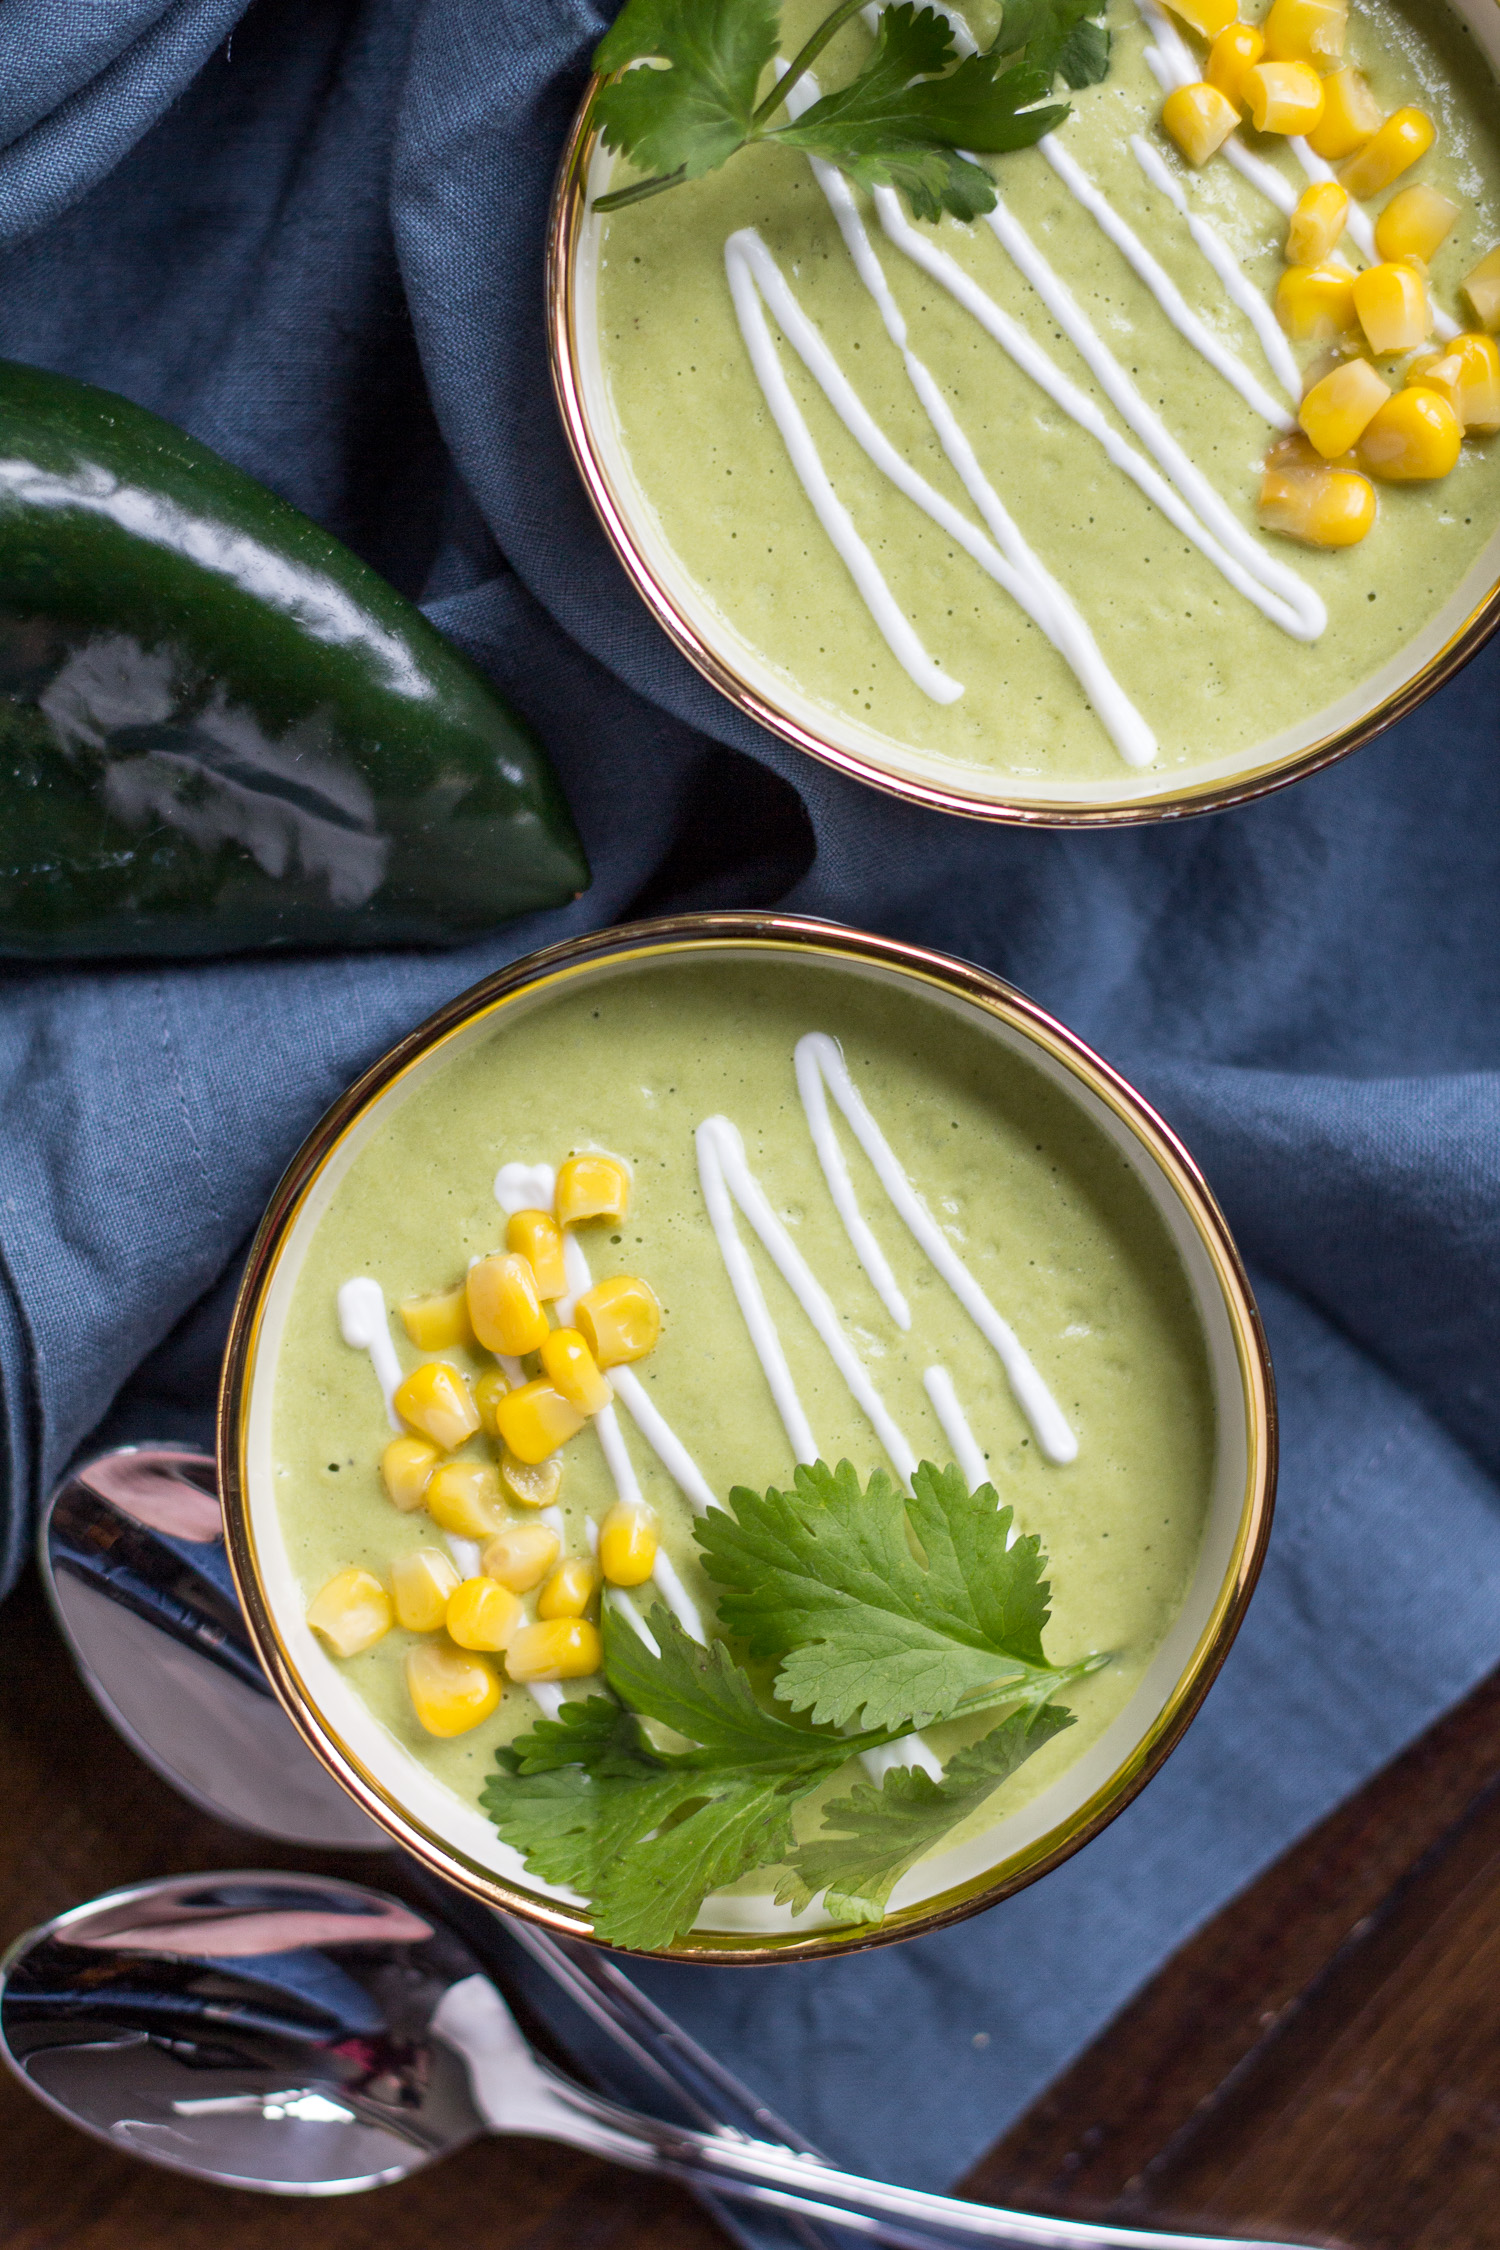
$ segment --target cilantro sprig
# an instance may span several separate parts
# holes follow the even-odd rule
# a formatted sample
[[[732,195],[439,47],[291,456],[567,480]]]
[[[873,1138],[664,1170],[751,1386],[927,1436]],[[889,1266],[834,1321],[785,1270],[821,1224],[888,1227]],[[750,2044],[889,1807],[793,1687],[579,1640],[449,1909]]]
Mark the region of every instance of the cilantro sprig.
[[[611,1607],[602,1619],[606,1695],[570,1703],[501,1750],[481,1800],[539,1879],[572,1887],[591,1900],[596,1934],[611,1944],[650,1951],[690,1929],[706,1895],[760,1868],[782,1869],[777,1897],[800,1912],[820,1891],[834,1920],[879,1920],[898,1878],[1072,1720],[1054,1697],[1105,1659],[1053,1667],[1042,1650],[1049,1601],[1038,1540],[1008,1541],[1011,1517],[988,1484],[971,1495],[957,1470],[921,1466],[908,1499],[879,1471],[862,1490],[852,1467],[798,1469],[793,1492],[734,1490],[730,1512],[714,1510],[695,1527],[704,1567],[721,1588],[718,1622],[728,1636],[701,1647],[659,1603],[646,1620],[652,1646]],[[915,1768],[896,1768],[825,1805],[821,1829],[800,1833],[797,1812],[861,1752],[884,1747],[933,1722],[1004,1706],[1001,1722],[952,1757],[940,1781]],[[768,1695],[735,1656],[730,1641],[773,1668]]]
[[[835,1921],[877,1922],[883,1918],[896,1881],[994,1793],[1034,1752],[1075,1722],[1068,1710],[1049,1703],[1039,1709],[1017,1712],[951,1758],[939,1781],[918,1766],[890,1769],[878,1789],[866,1781],[857,1781],[850,1794],[824,1805],[822,1831],[797,1849],[776,1891],[777,1900],[799,1912],[822,1890],[827,1911]]]
[[[1049,100],[1057,77],[1074,89],[1101,81],[1109,66],[1109,35],[1099,20],[1105,0],[1006,0],[1002,27],[990,49],[958,60],[949,19],[937,9],[900,0],[882,10],[871,53],[852,81],[778,124],[789,94],[863,2],[840,0],[765,94],[760,85],[778,50],[778,0],[629,0],[594,53],[594,68],[611,81],[599,93],[596,114],[604,143],[648,176],[597,199],[599,211],[617,210],[718,168],[745,146],[772,141],[826,159],[865,189],[899,188],[918,218],[973,218],[995,207],[995,186],[971,154],[1001,154],[1031,145],[1066,118],[1069,105]]]
[[[917,1727],[1004,1699],[1035,1707],[1080,1673],[1047,1664],[1040,1639],[1050,1614],[1040,1542],[1034,1535],[1009,1544],[1012,1516],[988,1485],[971,1495],[958,1469],[918,1468],[910,1500],[878,1469],[864,1490],[847,1461],[835,1471],[820,1463],[797,1469],[792,1492],[733,1490],[730,1513],[715,1510],[697,1527],[705,1568],[726,1590],[719,1603],[722,1624],[755,1657],[782,1656],[776,1693],[821,1723]]]

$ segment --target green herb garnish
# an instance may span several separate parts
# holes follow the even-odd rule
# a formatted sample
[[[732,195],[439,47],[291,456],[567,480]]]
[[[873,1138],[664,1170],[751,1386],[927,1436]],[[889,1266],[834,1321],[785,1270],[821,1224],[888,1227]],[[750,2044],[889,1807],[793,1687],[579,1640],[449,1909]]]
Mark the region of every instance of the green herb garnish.
[[[950,1759],[939,1782],[919,1767],[891,1769],[878,1789],[861,1779],[849,1795],[824,1805],[822,1831],[797,1849],[775,1896],[798,1912],[824,1889],[826,1910],[835,1921],[880,1921],[896,1881],[970,1813],[977,1810],[1035,1750],[1074,1723],[1068,1710],[1049,1703],[1035,1710],[1017,1712]]]
[[[835,1920],[879,1920],[895,1881],[1072,1718],[1051,1699],[1105,1659],[1054,1668],[1041,1651],[1049,1595],[1037,1540],[1006,1541],[1012,1517],[988,1484],[971,1495],[958,1472],[922,1464],[908,1500],[879,1472],[862,1491],[851,1466],[798,1468],[793,1492],[734,1490],[731,1513],[714,1510],[695,1527],[705,1569],[723,1588],[718,1623],[751,1657],[773,1661],[772,1708],[723,1639],[701,1648],[659,1603],[647,1619],[657,1654],[613,1608],[603,1612],[604,1676],[611,1695],[572,1703],[501,1750],[481,1802],[538,1878],[574,1887],[591,1901],[598,1936],[640,1950],[664,1946],[691,1926],[707,1894],[761,1867],[785,1869],[777,1897],[800,1911],[821,1890]],[[823,1830],[799,1840],[796,1809],[862,1751],[896,1742],[918,1726],[1005,1706],[1002,1722],[952,1757],[940,1783],[918,1770],[893,1769],[878,1790],[865,1782],[825,1808]],[[863,1731],[842,1731],[862,1711]]]
[[[1038,1705],[1076,1674],[1047,1665],[1040,1639],[1050,1611],[1039,1540],[1033,1535],[1007,1546],[1013,1518],[988,1485],[972,1496],[957,1468],[919,1467],[910,1500],[879,1470],[863,1491],[850,1463],[832,1472],[822,1462],[796,1470],[793,1492],[733,1490],[730,1513],[714,1511],[696,1527],[706,1570],[727,1589],[718,1606],[723,1627],[755,1657],[783,1656],[776,1694],[820,1723],[918,1727],[1002,1700]]]
[[[1002,27],[990,49],[959,61],[947,17],[904,0],[883,9],[869,58],[849,84],[816,100],[799,118],[775,122],[788,94],[862,2],[840,0],[765,95],[760,83],[777,54],[780,12],[775,0],[628,0],[594,54],[594,69],[614,79],[598,95],[597,116],[605,147],[621,152],[648,177],[596,200],[599,211],[615,210],[716,169],[748,144],[771,141],[826,159],[863,188],[894,186],[907,197],[915,217],[936,220],[944,210],[965,222],[993,208],[997,197],[988,174],[961,151],[998,155],[1031,145],[1066,118],[1069,105],[1048,100],[1058,75],[1073,89],[1098,82],[1109,70],[1109,34],[1099,22],[1105,0],[1006,0]]]

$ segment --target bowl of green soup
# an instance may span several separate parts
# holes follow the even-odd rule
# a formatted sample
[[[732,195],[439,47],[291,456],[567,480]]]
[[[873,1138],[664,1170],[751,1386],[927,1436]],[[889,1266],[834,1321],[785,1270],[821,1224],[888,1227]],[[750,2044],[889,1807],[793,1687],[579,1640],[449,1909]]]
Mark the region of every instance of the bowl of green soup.
[[[1269,1532],[1276,1467],[1272,1376],[1253,1299],[1224,1221],[1187,1151],[1136,1092],[1057,1021],[987,972],[906,945],[788,916],[702,915],[611,930],[532,957],[476,986],[412,1033],[335,1104],[286,1173],[255,1241],[235,1315],[221,1394],[220,1449],[230,1552],[254,1641],[275,1688],[318,1756],[390,1835],[442,1874],[492,1904],[621,1948],[715,1961],[800,1958],[911,1935],[980,1909],[1058,1864],[1131,1800],[1181,1736],[1239,1628]]]
[[[1093,63],[1055,85],[1069,112],[1035,144],[987,161],[997,200],[976,218],[917,219],[896,187],[857,188],[837,165],[768,139],[665,193],[599,210],[641,177],[599,129],[600,79],[592,82],[563,161],[553,209],[549,273],[551,362],[564,428],[591,501],[632,583],[676,645],[742,712],[817,758],[886,791],[976,818],[1061,825],[1140,820],[1223,806],[1289,782],[1366,741],[1447,679],[1500,621],[1500,18],[1488,0],[1283,0],[1238,19],[1233,0],[1114,0],[1094,24]],[[842,29],[788,98],[788,118],[868,65],[881,20],[869,9]],[[947,11],[950,65],[1005,42],[998,0]],[[819,0],[786,0],[779,69],[824,12]]]

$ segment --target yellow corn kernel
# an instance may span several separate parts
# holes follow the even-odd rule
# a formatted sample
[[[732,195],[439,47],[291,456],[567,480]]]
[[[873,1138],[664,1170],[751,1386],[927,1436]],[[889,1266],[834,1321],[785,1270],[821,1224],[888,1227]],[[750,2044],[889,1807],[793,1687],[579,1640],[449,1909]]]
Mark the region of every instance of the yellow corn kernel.
[[[483,1552],[482,1565],[485,1574],[517,1595],[527,1592],[540,1583],[554,1565],[560,1550],[560,1538],[549,1526],[541,1523],[520,1523],[512,1525],[489,1541]]]
[[[1322,72],[1338,62],[1342,54],[1347,27],[1348,9],[1347,0],[1275,0],[1263,24],[1267,53],[1272,59],[1301,61]]]
[[[1323,79],[1324,109],[1321,122],[1307,137],[1313,151],[1327,162],[1337,162],[1364,145],[1382,127],[1382,110],[1362,73],[1349,65]]]
[[[1425,481],[1446,476],[1459,460],[1463,427],[1449,402],[1436,391],[1417,385],[1394,394],[1379,410],[1364,430],[1359,447],[1360,464],[1376,477],[1393,482]]]
[[[599,1283],[578,1300],[575,1310],[576,1324],[601,1369],[638,1359],[653,1348],[661,1333],[662,1317],[659,1302],[648,1284],[640,1278],[620,1275]]]
[[[526,1258],[533,1273],[537,1295],[542,1301],[551,1301],[567,1293],[563,1235],[557,1220],[550,1213],[539,1210],[526,1210],[513,1213],[507,1222],[506,1248]]]
[[[391,1600],[378,1578],[365,1568],[351,1567],[338,1573],[324,1585],[307,1610],[307,1622],[340,1657],[350,1657],[373,1645],[390,1629],[393,1618]]]
[[[1316,71],[1307,63],[1295,61],[1263,61],[1247,71],[1244,78],[1245,97],[1257,132],[1303,136],[1315,130],[1322,117],[1324,102],[1322,83]]]
[[[503,1486],[511,1499],[521,1505],[533,1508],[546,1508],[556,1499],[562,1480],[562,1462],[555,1452],[534,1463],[524,1461],[506,1447],[501,1454],[500,1473]]]
[[[1357,359],[1342,364],[1316,383],[1303,399],[1298,418],[1303,430],[1322,459],[1331,460],[1352,449],[1377,411],[1391,395],[1390,388],[1367,360]]]
[[[548,1579],[537,1599],[536,1614],[540,1620],[581,1617],[593,1599],[599,1584],[599,1572],[592,1562],[582,1557],[569,1557],[559,1564]]]
[[[618,1501],[607,1513],[600,1527],[598,1555],[603,1576],[612,1584],[624,1587],[639,1586],[650,1578],[655,1563],[659,1541],[654,1517],[647,1508]]]
[[[426,1547],[396,1558],[391,1565],[391,1579],[397,1623],[412,1632],[434,1632],[444,1625],[448,1599],[459,1583],[458,1574],[449,1556],[441,1549]]]
[[[1378,263],[1355,276],[1353,287],[1355,310],[1373,353],[1387,357],[1416,348],[1428,335],[1431,320],[1427,289],[1421,274],[1409,263]]]
[[[459,1647],[474,1651],[495,1652],[504,1650],[525,1616],[520,1597],[488,1574],[470,1578],[455,1586],[447,1604],[445,1621],[449,1636]]]
[[[497,1422],[500,1438],[522,1464],[539,1464],[581,1428],[587,1417],[548,1380],[538,1378],[509,1393],[497,1406]]]
[[[1354,198],[1365,199],[1379,192],[1425,154],[1435,138],[1435,129],[1428,115],[1409,105],[1394,112],[1367,143],[1344,163],[1338,178]]]
[[[1312,183],[1303,193],[1290,219],[1285,254],[1289,263],[1295,266],[1318,266],[1326,260],[1344,231],[1349,205],[1348,193],[1334,181]]]
[[[1456,338],[1441,351],[1420,355],[1406,370],[1406,382],[1431,388],[1449,401],[1465,431],[1491,432],[1500,428],[1500,353],[1490,336],[1470,334]]]
[[[1369,479],[1353,471],[1331,469],[1320,463],[1315,467],[1281,466],[1274,461],[1267,463],[1260,494],[1260,521],[1265,529],[1314,547],[1339,548],[1354,545],[1366,536],[1376,517],[1376,496]]]
[[[518,1682],[584,1677],[596,1673],[602,1665],[602,1644],[597,1626],[580,1617],[561,1617],[523,1627],[514,1635],[506,1652],[506,1666],[510,1677]]]
[[[1481,328],[1491,332],[1500,329],[1500,246],[1489,252],[1467,275],[1461,285],[1462,293],[1467,297]]]
[[[479,1413],[462,1375],[448,1363],[438,1360],[424,1362],[407,1376],[394,1393],[393,1404],[400,1418],[442,1450],[452,1450],[475,1433],[479,1425]]]
[[[1282,274],[1275,294],[1275,309],[1280,325],[1295,342],[1327,342],[1356,326],[1353,289],[1353,271],[1331,263],[1313,267],[1292,266]]]
[[[1165,0],[1170,10],[1201,36],[1211,40],[1233,23],[1237,10],[1237,0]]]
[[[439,1458],[439,1449],[423,1438],[398,1437],[385,1446],[381,1459],[381,1476],[393,1505],[403,1512],[410,1512],[421,1506],[428,1481]]]
[[[575,1328],[552,1330],[540,1348],[543,1369],[562,1396],[586,1415],[595,1415],[613,1399],[613,1388],[600,1370],[583,1336]]]
[[[496,1470],[478,1459],[448,1461],[435,1470],[426,1490],[426,1504],[429,1514],[442,1529],[468,1539],[484,1540],[503,1528],[505,1520]]]
[[[498,1434],[495,1413],[498,1403],[512,1387],[501,1369],[495,1368],[487,1371],[478,1378],[473,1388],[474,1401],[479,1413],[481,1425],[487,1435],[493,1437]]]
[[[537,1350],[548,1331],[548,1322],[540,1300],[535,1276],[528,1260],[515,1251],[482,1257],[468,1272],[467,1289],[469,1315],[478,1341],[492,1352],[518,1357]]]
[[[1450,233],[1460,213],[1460,205],[1431,186],[1419,183],[1398,191],[1385,206],[1374,224],[1375,244],[1382,258],[1392,261],[1413,255],[1428,262]]]
[[[501,1685],[494,1669],[483,1657],[439,1642],[429,1642],[409,1650],[405,1660],[406,1685],[418,1720],[427,1732],[443,1739],[467,1733],[490,1715],[500,1701]]]
[[[1244,106],[1243,80],[1245,71],[1260,61],[1265,50],[1265,40],[1259,29],[1251,25],[1233,21],[1213,40],[1205,71],[1205,81],[1239,109]]]
[[[630,1176],[624,1164],[609,1156],[588,1153],[571,1157],[558,1169],[554,1198],[554,1211],[559,1225],[572,1225],[596,1218],[623,1219],[629,1206]]]
[[[1240,121],[1235,105],[1216,87],[1205,82],[1178,87],[1166,97],[1160,116],[1163,126],[1190,164],[1202,165],[1218,150]]]
[[[399,1309],[410,1341],[420,1350],[432,1352],[471,1344],[473,1340],[468,1314],[464,1286],[460,1285],[447,1292],[404,1300]]]
[[[1355,310],[1372,353],[1388,357],[1414,349],[1426,339],[1431,326],[1431,310],[1424,274],[1410,261],[1373,265],[1355,277],[1353,289]]]

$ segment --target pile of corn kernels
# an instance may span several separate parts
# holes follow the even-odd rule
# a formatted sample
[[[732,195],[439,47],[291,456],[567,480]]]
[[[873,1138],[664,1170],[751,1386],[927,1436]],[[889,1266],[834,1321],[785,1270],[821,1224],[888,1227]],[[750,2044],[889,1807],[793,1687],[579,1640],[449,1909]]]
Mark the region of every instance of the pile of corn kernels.
[[[553,1209],[517,1211],[508,1220],[505,1249],[478,1260],[452,1290],[402,1303],[401,1314],[411,1342],[426,1353],[461,1348],[495,1354],[497,1364],[472,1383],[449,1359],[427,1358],[404,1378],[391,1401],[406,1430],[383,1450],[380,1475],[391,1503],[404,1514],[423,1509],[441,1531],[482,1545],[480,1573],[461,1579],[446,1548],[423,1545],[392,1563],[389,1587],[361,1566],[340,1571],[308,1608],[307,1621],[337,1655],[347,1658],[373,1646],[395,1625],[426,1637],[405,1654],[405,1678],[415,1716],[432,1736],[453,1737],[481,1724],[501,1700],[501,1674],[524,1684],[592,1675],[602,1663],[601,1634],[591,1615],[603,1580],[622,1587],[641,1585],[655,1567],[659,1534],[646,1507],[617,1503],[598,1526],[597,1557],[563,1556],[561,1536],[547,1521],[515,1519],[512,1510],[548,1510],[561,1490],[561,1447],[613,1399],[605,1369],[643,1358],[661,1335],[661,1305],[645,1280],[617,1274],[577,1297],[569,1326],[553,1326],[547,1308],[568,1295],[563,1229],[589,1221],[625,1218],[630,1176],[614,1157],[572,1156],[557,1172]],[[498,1361],[531,1362],[536,1371],[514,1384]],[[483,1432],[496,1457],[457,1452]]]
[[[1367,536],[1377,512],[1375,481],[1410,483],[1441,479],[1456,466],[1464,437],[1500,430],[1500,246],[1486,253],[1461,284],[1477,328],[1434,348],[1427,265],[1460,216],[1460,206],[1431,186],[1409,183],[1385,204],[1373,226],[1379,262],[1356,271],[1338,251],[1353,200],[1374,198],[1412,168],[1434,143],[1435,127],[1424,111],[1407,105],[1384,117],[1363,74],[1343,62],[1348,0],[1275,0],[1261,27],[1238,21],[1235,0],[1166,0],[1172,11],[1209,43],[1204,78],[1173,90],[1163,105],[1161,122],[1189,163],[1205,165],[1248,116],[1257,133],[1299,137],[1336,174],[1308,185],[1291,216],[1274,310],[1291,340],[1325,347],[1307,371],[1296,433],[1278,442],[1267,456],[1259,501],[1260,520],[1266,529],[1319,548],[1348,548]],[[1401,361],[1389,381],[1376,362]]]

